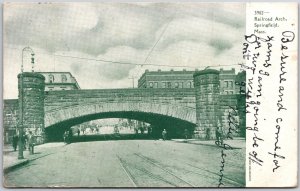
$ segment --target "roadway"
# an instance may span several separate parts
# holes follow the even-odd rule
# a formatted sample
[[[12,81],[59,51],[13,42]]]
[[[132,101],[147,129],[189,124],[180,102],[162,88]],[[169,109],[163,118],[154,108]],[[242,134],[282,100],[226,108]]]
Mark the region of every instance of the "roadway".
[[[46,156],[30,162],[30,163],[5,175],[4,180],[4,184],[9,187],[47,187],[51,186],[66,187],[216,187],[219,183],[221,164],[221,149],[215,146],[181,143],[172,141],[152,140],[114,140],[110,141],[78,142],[70,144],[57,148],[55,152]],[[245,149],[235,149],[233,150],[224,150],[226,154],[222,182],[224,186],[235,187],[240,187],[245,185]]]

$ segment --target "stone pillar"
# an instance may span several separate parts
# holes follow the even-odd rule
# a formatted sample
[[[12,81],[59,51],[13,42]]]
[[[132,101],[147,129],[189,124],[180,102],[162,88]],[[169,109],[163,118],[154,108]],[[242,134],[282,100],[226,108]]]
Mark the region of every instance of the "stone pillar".
[[[19,102],[19,110],[18,121],[20,126],[23,119],[23,132],[25,133],[31,131],[35,135],[37,144],[42,144],[44,141],[44,99],[45,79],[43,75],[37,73],[31,72],[25,72],[18,75],[18,79],[19,99],[18,104]]]
[[[205,69],[207,70],[197,71],[193,74],[194,80],[194,85],[196,96],[196,115],[197,125],[195,133],[195,138],[206,139],[215,139],[215,132],[218,122],[220,118],[219,109],[219,71],[211,69]]]

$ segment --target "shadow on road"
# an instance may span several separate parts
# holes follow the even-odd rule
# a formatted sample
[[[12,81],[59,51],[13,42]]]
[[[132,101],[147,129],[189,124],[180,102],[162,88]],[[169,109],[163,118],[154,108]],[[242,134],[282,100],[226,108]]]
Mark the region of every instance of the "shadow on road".
[[[137,134],[139,135],[133,134],[99,134],[97,135],[87,135],[73,136],[72,138],[72,142],[85,142],[98,141],[102,141],[119,140],[152,140],[154,139],[147,134]]]

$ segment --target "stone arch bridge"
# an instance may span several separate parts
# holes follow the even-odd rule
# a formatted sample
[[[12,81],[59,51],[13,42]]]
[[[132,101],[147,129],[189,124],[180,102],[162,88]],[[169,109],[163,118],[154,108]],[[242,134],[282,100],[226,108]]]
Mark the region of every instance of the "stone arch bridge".
[[[53,138],[61,135],[67,128],[91,120],[107,118],[126,118],[133,119],[149,123],[155,127],[154,131],[157,130],[161,131],[162,127],[166,129],[175,136],[181,134],[185,128],[193,129],[196,125],[195,92],[190,89],[181,90],[175,89],[104,89],[102,90],[80,90],[58,91],[45,92],[44,99],[44,122],[45,132]]]
[[[235,95],[220,95],[219,86],[219,71],[208,69],[207,70],[199,71],[194,74],[194,88],[184,89],[169,89],[171,88],[158,89],[135,88],[129,89],[114,89],[80,90],[44,91],[45,87],[45,80],[44,76],[38,73],[33,73],[26,72],[18,75],[19,84],[18,115],[18,126],[24,125],[22,129],[31,130],[38,136],[50,141],[52,140],[61,139],[63,132],[67,129],[75,125],[91,120],[107,118],[127,118],[147,122],[154,126],[153,131],[160,135],[163,128],[167,129],[169,135],[175,136],[182,135],[185,128],[198,133],[200,138],[214,138],[217,125],[220,121],[224,127],[228,124],[228,109],[234,108],[239,112],[238,102],[245,103],[245,96]]]

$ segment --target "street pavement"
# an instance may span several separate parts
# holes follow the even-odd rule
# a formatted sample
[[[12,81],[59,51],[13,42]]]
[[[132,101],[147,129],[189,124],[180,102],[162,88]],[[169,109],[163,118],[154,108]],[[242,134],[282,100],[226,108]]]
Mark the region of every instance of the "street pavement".
[[[10,145],[4,145],[3,148],[3,166],[4,172],[9,171],[13,169],[18,166],[28,163],[30,160],[34,160],[47,155],[51,153],[52,152],[56,152],[56,150],[58,147],[65,146],[65,144],[63,143],[48,143],[46,144],[38,145],[34,147],[34,150],[35,154],[30,156],[28,148],[27,149],[23,151],[23,155],[24,159],[18,159],[18,150],[16,151],[14,151],[12,146]]]
[[[48,153],[10,172],[4,174],[4,186],[9,187],[117,187],[217,187],[220,180],[222,161],[224,161],[223,175],[220,181],[227,187],[243,187],[245,183],[245,141],[239,140],[240,149],[227,150],[223,150],[226,156],[221,157],[222,152],[222,148],[209,144],[196,144],[191,142],[179,141],[145,140],[114,140],[110,141],[79,142],[57,147],[53,147],[46,149],[41,153]]]

